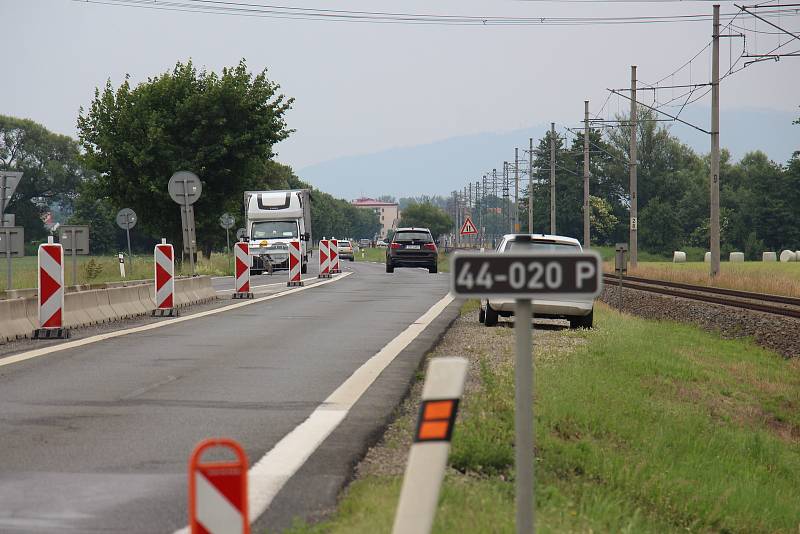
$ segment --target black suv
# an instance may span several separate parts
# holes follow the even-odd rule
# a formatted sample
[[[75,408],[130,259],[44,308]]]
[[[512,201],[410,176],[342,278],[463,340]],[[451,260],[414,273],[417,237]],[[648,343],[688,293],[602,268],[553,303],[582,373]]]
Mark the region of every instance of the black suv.
[[[395,233],[386,251],[386,273],[392,273],[395,267],[427,267],[430,273],[438,273],[438,251],[430,231],[426,228],[398,228]]]

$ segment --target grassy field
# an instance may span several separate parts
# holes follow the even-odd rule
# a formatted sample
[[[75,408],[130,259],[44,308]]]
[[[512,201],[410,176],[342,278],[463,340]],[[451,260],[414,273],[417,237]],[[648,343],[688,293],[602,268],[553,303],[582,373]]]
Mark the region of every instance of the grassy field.
[[[77,261],[77,284],[100,283],[121,280],[117,256],[78,256]],[[36,273],[37,267],[37,256],[32,256],[12,259],[13,288],[31,288],[37,285]],[[226,275],[232,272],[231,261],[224,253],[213,253],[210,259],[200,258],[196,266],[196,273],[207,275]],[[153,278],[153,261],[152,256],[137,256],[132,259],[126,257],[126,279],[131,280]],[[68,255],[65,259],[65,268],[64,277],[66,285],[72,285],[72,259]],[[6,261],[0,258],[0,290],[6,290]],[[190,267],[188,261],[183,265],[179,264],[175,266],[179,275],[189,275]],[[89,262],[93,262],[93,267],[89,267]]]
[[[724,340],[690,326],[625,317],[599,303],[595,313],[596,328],[590,331],[544,330],[536,331],[536,521],[539,532],[797,532],[800,525],[800,367],[799,360],[785,360],[748,342]],[[500,327],[489,330],[476,324],[474,308],[456,322],[437,351],[464,355],[472,361],[471,379],[478,384],[468,389],[454,434],[448,469],[433,532],[513,532],[513,329]],[[293,533],[369,533],[390,531],[401,482],[399,474],[367,474],[350,485],[331,520],[314,526],[298,524]],[[410,434],[414,419],[412,408],[391,427],[384,448],[406,447],[409,440],[396,437]]]
[[[386,255],[386,248],[364,248],[355,253],[356,261],[367,261],[385,263]],[[443,252],[440,251],[438,259],[438,270],[441,272],[449,272],[449,256]],[[360,254],[363,250],[364,255]]]

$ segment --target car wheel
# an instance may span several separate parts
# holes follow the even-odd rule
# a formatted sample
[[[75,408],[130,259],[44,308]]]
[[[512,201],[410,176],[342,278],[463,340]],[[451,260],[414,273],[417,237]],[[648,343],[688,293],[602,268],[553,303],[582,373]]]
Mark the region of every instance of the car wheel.
[[[484,318],[484,322],[485,326],[489,327],[496,326],[498,322],[498,312],[492,309],[488,302],[487,302],[485,310]]]
[[[387,263],[386,266],[386,273],[393,273],[394,271],[394,267],[390,264]]]
[[[434,274],[438,273],[438,265],[436,265],[434,264],[428,268],[430,274]]]
[[[479,323],[484,323],[485,321],[485,312],[482,306],[480,304],[479,307],[479,313],[478,317]]]
[[[593,328],[593,309],[588,315],[584,316],[574,316],[569,318],[570,327],[571,329],[584,328],[589,329]]]

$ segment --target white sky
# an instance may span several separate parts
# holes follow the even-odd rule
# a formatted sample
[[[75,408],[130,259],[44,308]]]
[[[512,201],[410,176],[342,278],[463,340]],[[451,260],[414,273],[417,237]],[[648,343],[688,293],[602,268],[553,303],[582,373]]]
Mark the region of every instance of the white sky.
[[[91,4],[69,0],[0,0],[4,47],[3,81],[0,85],[0,113],[34,119],[54,131],[74,135],[78,108],[89,104],[95,88],[110,78],[116,87],[128,72],[134,83],[166,71],[180,59],[216,70],[245,58],[253,71],[268,67],[271,75],[296,102],[287,120],[298,132],[277,147],[280,160],[297,168],[338,157],[430,142],[453,136],[489,131],[505,131],[545,122],[578,123],[583,117],[583,99],[589,99],[595,112],[606,99],[605,88],[630,86],[629,65],[638,64],[640,80],[652,82],[678,68],[710,40],[711,22],[633,26],[511,27],[460,27],[294,21],[152,10]],[[296,4],[283,0],[285,5],[468,15],[559,16],[660,15],[712,12],[711,2],[626,3],[606,4],[508,1],[302,1]],[[722,82],[722,106],[796,110],[800,100],[800,58],[786,58],[778,63],[766,62],[749,68]],[[693,81],[707,81],[709,53],[692,64]],[[782,26],[799,30],[800,16],[782,19]],[[626,109],[628,105],[612,97],[608,107]],[[723,72],[728,68],[727,42],[722,48]],[[688,82],[688,68],[675,79],[675,83]],[[731,2],[723,2],[722,12],[735,12]],[[762,22],[757,29],[769,30]]]

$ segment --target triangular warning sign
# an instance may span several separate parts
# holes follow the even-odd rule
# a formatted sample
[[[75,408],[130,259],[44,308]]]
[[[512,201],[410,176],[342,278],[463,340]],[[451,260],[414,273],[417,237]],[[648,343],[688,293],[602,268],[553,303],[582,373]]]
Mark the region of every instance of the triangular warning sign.
[[[467,217],[464,222],[461,228],[460,233],[462,235],[473,235],[478,233],[477,230],[470,217]]]

